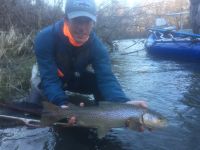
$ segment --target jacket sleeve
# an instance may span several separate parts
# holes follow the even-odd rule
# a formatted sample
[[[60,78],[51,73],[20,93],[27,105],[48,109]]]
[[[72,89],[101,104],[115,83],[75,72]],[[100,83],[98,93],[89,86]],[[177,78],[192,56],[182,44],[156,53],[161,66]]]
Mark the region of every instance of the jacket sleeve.
[[[125,102],[129,100],[126,96],[121,87],[115,76],[112,71],[111,66],[110,60],[108,52],[106,48],[100,40],[95,36],[94,36],[92,54],[92,63],[97,79],[98,86],[104,98],[108,101]]]
[[[35,41],[35,46],[34,48],[37,61],[39,68],[41,80],[41,88],[44,94],[50,102],[51,102],[57,105],[61,105],[65,103],[66,102],[68,98],[63,89],[62,88],[62,83],[58,76],[57,75],[57,66],[55,61],[54,48],[54,43],[55,43],[52,31],[50,27],[48,27],[37,34]]]

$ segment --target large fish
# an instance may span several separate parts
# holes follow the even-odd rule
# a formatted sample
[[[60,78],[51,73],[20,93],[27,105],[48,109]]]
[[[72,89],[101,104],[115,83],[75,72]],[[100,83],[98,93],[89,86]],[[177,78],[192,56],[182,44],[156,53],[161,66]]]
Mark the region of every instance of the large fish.
[[[138,130],[138,128],[142,126],[148,129],[158,128],[163,127],[166,125],[166,120],[163,116],[158,113],[151,110],[139,107],[134,106],[130,104],[121,103],[101,102],[100,102],[98,106],[81,107],[73,105],[70,105],[68,109],[63,109],[57,106],[47,102],[43,102],[44,111],[43,111],[41,119],[41,124],[44,126],[48,126],[62,119],[71,118],[69,117],[75,116],[77,120],[76,125],[79,126],[87,127],[92,128],[96,128],[98,137],[101,138],[105,136],[108,131],[112,128],[121,128],[126,127],[133,130]]]

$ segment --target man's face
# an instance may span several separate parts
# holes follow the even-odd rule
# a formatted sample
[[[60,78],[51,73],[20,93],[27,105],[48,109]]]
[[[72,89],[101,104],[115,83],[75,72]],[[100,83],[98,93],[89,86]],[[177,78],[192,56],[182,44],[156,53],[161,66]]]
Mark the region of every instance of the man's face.
[[[94,25],[94,23],[90,18],[86,17],[79,17],[69,20],[68,24],[70,32],[72,35],[75,41],[80,44],[83,44],[88,40],[90,33],[91,32]]]

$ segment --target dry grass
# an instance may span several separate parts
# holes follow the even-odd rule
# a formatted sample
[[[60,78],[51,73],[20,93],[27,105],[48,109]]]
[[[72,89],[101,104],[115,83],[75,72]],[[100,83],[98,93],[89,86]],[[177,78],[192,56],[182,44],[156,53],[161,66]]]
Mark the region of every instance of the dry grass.
[[[32,42],[32,33],[31,33],[27,35],[20,34],[16,32],[16,31],[12,26],[8,32],[2,31],[0,33],[0,58],[5,57],[7,57],[7,55],[12,56],[14,56],[24,54],[30,53],[32,48],[31,44]]]
[[[21,97],[23,97],[27,92],[29,88],[29,81],[32,64],[33,64],[35,60],[32,51],[32,33],[28,34],[29,35],[24,35],[16,32],[16,31],[13,27],[8,31],[10,32],[0,32],[0,100],[4,100],[15,99]]]

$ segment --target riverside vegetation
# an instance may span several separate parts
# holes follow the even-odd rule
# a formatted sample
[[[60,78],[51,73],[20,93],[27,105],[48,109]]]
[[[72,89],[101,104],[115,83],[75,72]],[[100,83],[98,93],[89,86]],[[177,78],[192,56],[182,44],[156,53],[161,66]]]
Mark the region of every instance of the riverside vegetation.
[[[35,35],[38,31],[38,30],[47,25],[62,17],[63,13],[61,8],[62,6],[61,0],[56,0],[54,6],[47,5],[44,0],[1,0],[0,11],[0,101],[17,100],[25,97],[28,93],[30,86],[30,79],[32,66],[35,62],[35,59],[33,51],[34,39]]]
[[[33,42],[32,43],[33,35],[32,33],[31,33],[27,35],[22,34],[17,32],[12,26],[9,31],[0,32],[0,99],[2,100],[6,100],[13,99],[12,97],[18,98],[16,96],[20,97],[24,97],[26,92],[29,87],[29,81],[31,69],[31,67],[34,61],[34,57],[32,52],[32,48]]]

